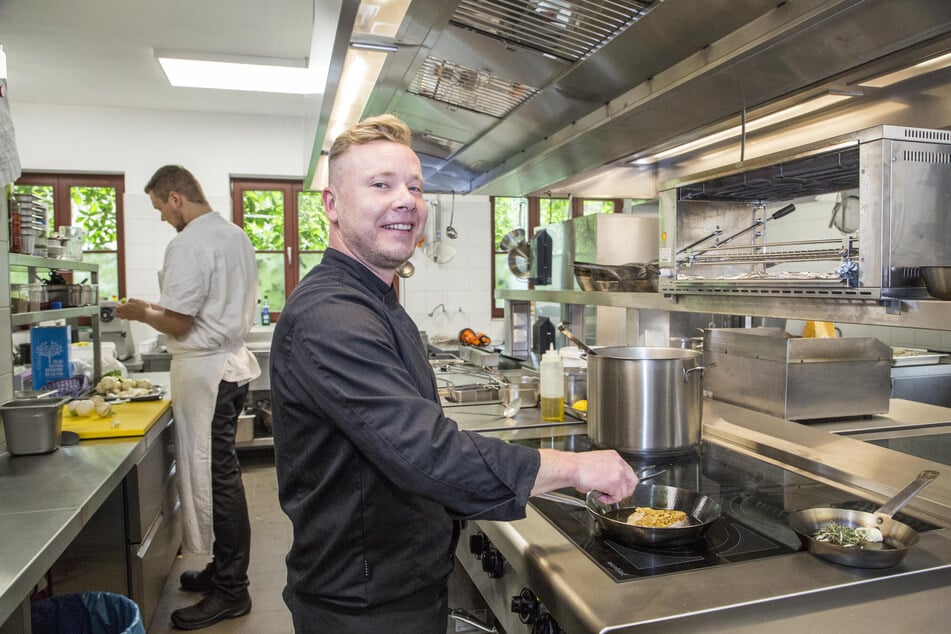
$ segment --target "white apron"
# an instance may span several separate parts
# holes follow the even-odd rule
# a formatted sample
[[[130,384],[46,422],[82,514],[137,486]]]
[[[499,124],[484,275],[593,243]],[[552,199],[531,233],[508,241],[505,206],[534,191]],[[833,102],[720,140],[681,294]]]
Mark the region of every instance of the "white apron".
[[[227,348],[210,352],[203,351],[174,354],[170,365],[170,382],[177,443],[176,457],[184,528],[184,548],[193,553],[212,556],[213,536],[213,518],[211,472],[211,429],[219,384],[224,376],[226,361],[234,350]]]

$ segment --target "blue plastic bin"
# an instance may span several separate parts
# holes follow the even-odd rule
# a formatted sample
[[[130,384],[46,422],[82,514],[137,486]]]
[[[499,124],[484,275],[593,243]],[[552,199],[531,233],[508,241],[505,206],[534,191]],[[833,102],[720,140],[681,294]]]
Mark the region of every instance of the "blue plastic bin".
[[[31,607],[32,634],[146,634],[138,605],[130,599],[121,595],[104,592],[87,592],[52,597],[48,599],[32,602]]]

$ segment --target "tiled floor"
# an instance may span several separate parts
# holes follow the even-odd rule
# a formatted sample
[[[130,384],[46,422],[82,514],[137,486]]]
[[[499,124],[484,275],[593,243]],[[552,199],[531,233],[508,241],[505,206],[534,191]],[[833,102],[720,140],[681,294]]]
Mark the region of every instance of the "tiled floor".
[[[284,559],[292,540],[291,523],[281,510],[278,502],[276,473],[271,449],[244,450],[239,454],[249,506],[252,540],[249,571],[252,612],[247,616],[222,622],[199,632],[210,634],[294,634],[291,618],[281,596],[286,576]],[[178,579],[183,570],[204,568],[205,560],[187,554],[177,560],[171,572],[162,597],[147,633],[152,634],[168,634],[175,632],[170,623],[170,613],[176,609],[196,603],[202,595],[180,591]]]

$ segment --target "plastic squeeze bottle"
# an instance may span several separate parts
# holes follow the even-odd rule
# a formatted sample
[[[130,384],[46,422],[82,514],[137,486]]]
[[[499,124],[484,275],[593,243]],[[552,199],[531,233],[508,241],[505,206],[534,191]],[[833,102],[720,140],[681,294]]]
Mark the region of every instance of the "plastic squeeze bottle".
[[[261,324],[265,326],[271,325],[270,324],[269,303],[267,295],[264,296],[263,305],[261,311]]]
[[[564,421],[564,387],[563,364],[561,356],[554,349],[552,344],[543,355],[540,366],[541,416],[543,420],[552,421]]]

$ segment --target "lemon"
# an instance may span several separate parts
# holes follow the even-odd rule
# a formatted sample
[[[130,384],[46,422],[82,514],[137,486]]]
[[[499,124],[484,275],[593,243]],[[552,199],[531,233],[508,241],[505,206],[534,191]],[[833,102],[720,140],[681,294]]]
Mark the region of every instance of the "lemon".
[[[578,411],[587,412],[588,408],[588,404],[587,400],[582,399],[577,401],[572,404],[572,408]]]

